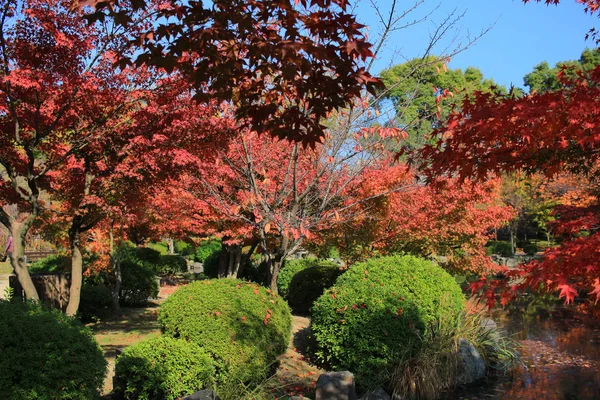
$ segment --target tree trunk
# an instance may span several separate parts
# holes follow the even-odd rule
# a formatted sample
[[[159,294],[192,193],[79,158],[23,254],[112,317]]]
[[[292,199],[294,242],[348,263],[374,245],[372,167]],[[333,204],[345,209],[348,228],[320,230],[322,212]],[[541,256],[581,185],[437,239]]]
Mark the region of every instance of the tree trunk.
[[[83,260],[80,245],[80,236],[79,227],[75,226],[70,234],[71,248],[71,260],[72,264],[71,269],[71,282],[69,294],[69,301],[67,306],[66,313],[68,316],[72,316],[76,315],[80,303],[82,282],[83,280]]]
[[[513,256],[516,252],[515,236],[512,227],[511,229],[509,229],[510,238],[511,250]]]
[[[120,286],[118,290],[115,290],[117,285],[116,282],[120,279],[118,278],[119,272],[117,270],[117,263],[115,255],[114,244],[114,219],[112,219],[109,230],[109,257],[111,266],[113,271],[115,271],[115,284],[112,289],[111,294],[112,295],[111,304],[112,309],[117,310],[119,309],[119,292]]]
[[[123,224],[121,220],[120,227],[120,238],[116,253],[115,272],[115,284],[113,289],[112,304],[113,309],[118,310],[120,307],[119,296],[122,283],[121,258],[121,250],[123,234]],[[111,237],[112,235],[112,228],[111,230]]]
[[[230,278],[236,278],[239,276],[242,257],[242,246],[240,245],[239,245],[232,246],[231,251],[234,254],[230,254],[230,258],[234,259],[233,260],[233,267],[231,271],[230,269]]]
[[[280,270],[283,264],[284,260],[280,258],[279,260],[273,260],[271,266],[270,278],[268,284],[269,282],[269,289],[275,293],[276,294],[278,294],[277,281]]]
[[[11,234],[13,237],[13,249],[10,261],[16,276],[25,293],[26,298],[32,300],[39,301],[39,296],[29,273],[25,260],[25,238],[29,229],[29,226],[15,222],[11,228]]]
[[[240,264],[237,274],[238,279],[239,277],[240,279],[242,275],[247,264],[251,262],[251,258],[258,245],[259,241],[257,240],[255,241],[254,241],[249,250],[247,254],[245,255],[242,254],[242,249],[240,249],[240,253],[241,257]]]
[[[170,256],[175,254],[174,241],[172,238],[167,238],[167,241],[166,239],[168,246]]]

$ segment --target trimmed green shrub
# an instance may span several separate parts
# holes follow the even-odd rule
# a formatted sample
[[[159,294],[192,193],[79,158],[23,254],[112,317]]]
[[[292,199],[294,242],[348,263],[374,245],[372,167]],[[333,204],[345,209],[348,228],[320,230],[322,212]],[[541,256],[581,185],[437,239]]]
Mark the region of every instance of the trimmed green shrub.
[[[159,255],[167,255],[169,252],[169,247],[167,243],[163,242],[159,242],[155,243],[148,243],[145,248],[149,248],[159,253]]]
[[[71,259],[68,255],[60,254],[52,255],[45,258],[37,261],[33,263],[29,268],[30,274],[46,274],[71,273]]]
[[[210,240],[205,240],[201,242],[196,248],[194,258],[195,261],[204,263],[208,257],[212,255],[221,251],[222,244],[220,239],[208,239]]]
[[[289,286],[294,276],[300,271],[307,268],[315,265],[319,261],[313,257],[306,257],[308,258],[295,259],[286,261],[283,267],[280,271],[278,276],[277,281],[278,292],[282,297],[287,298]]]
[[[178,290],[167,299],[161,307],[158,319],[164,335],[196,343],[205,349],[215,359],[218,381],[223,382],[232,379],[242,382],[260,382],[268,373],[271,366],[279,355],[284,352],[290,339],[291,317],[288,305],[274,293],[256,284],[233,279],[221,279],[194,282]]]
[[[486,249],[486,253],[489,255],[495,254],[499,255],[503,257],[510,257],[513,255],[512,248],[511,244],[507,242],[497,241],[492,241],[487,244]]]
[[[176,241],[175,244],[175,251],[178,255],[186,257],[190,256],[195,255],[195,249],[194,245],[191,244],[183,241]]]
[[[314,265],[297,272],[293,277],[289,285],[287,296],[288,303],[294,312],[301,314],[308,314],[314,302],[323,294],[324,290],[330,288],[343,271],[336,264],[326,261],[319,261]]]
[[[203,261],[204,274],[211,278],[218,278],[218,270],[221,250],[218,251],[216,251],[206,258],[204,262]]]
[[[162,255],[159,260],[158,264],[154,264],[154,269],[157,275],[162,276],[170,276],[179,273],[183,273],[187,272],[187,264],[186,259],[179,255]]]
[[[142,399],[147,400],[173,400],[188,395],[209,385],[215,370],[211,357],[197,344],[168,337],[159,337],[140,342],[128,347],[124,351],[116,360],[115,373],[115,393],[122,395],[125,399],[132,400]]]
[[[81,295],[78,313],[83,321],[91,321],[100,317],[101,317],[104,312],[112,306],[112,291],[110,287],[100,284],[91,284],[84,282],[81,289]]]
[[[243,258],[244,264],[241,278],[247,280],[266,286],[267,285],[266,281],[267,277],[268,266],[266,260],[262,254],[254,253],[250,260]]]
[[[147,303],[148,298],[156,298],[159,291],[159,287],[155,272],[150,266],[125,259],[121,261],[122,284],[119,296],[121,304],[135,306],[143,305]]]
[[[533,243],[529,243],[524,245],[523,250],[527,255],[532,256],[536,255],[538,251],[538,247],[534,244]]]
[[[68,317],[56,310],[50,311],[43,310],[40,306],[32,303],[11,303],[0,300],[0,398],[17,400],[34,399],[90,399],[96,397],[102,385],[106,369],[106,363],[101,349],[95,340],[91,331],[76,319]]]
[[[411,256],[390,256],[370,260],[355,265],[339,277],[334,286],[328,290],[316,301],[312,310],[311,330],[316,342],[315,356],[333,370],[346,369],[354,372],[358,384],[364,388],[382,384],[390,370],[401,360],[415,354],[423,344],[427,342],[429,327],[442,317],[456,316],[463,310],[465,298],[455,280],[440,267],[429,261]]]
[[[163,254],[159,251],[149,247],[135,247],[127,249],[130,251],[125,252],[122,259],[127,259],[148,265],[155,265],[160,263],[160,259]]]

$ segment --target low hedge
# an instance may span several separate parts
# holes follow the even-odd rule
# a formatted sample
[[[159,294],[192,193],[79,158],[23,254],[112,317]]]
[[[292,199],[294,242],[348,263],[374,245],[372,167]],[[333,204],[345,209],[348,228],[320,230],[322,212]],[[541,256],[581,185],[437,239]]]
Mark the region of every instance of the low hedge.
[[[387,372],[400,360],[417,352],[420,346],[427,342],[428,327],[443,316],[447,318],[458,315],[464,308],[464,296],[455,280],[443,269],[431,262],[411,256],[388,256],[356,264],[338,278],[334,286],[328,290],[316,301],[312,311],[311,330],[316,342],[315,355],[319,361],[336,370],[349,370],[355,373],[358,384],[364,388],[377,386],[385,382]]]
[[[232,379],[242,382],[259,382],[266,377],[277,357],[284,352],[290,339],[291,323],[291,315],[288,305],[274,293],[256,284],[233,279],[212,280],[198,281],[179,289],[166,300],[161,307],[158,319],[164,335],[189,341],[200,345],[215,359],[218,381],[222,382]]]
[[[167,337],[159,337],[140,342],[128,347],[124,351],[116,360],[115,373],[115,393],[128,400],[173,400],[185,396],[210,385],[215,369],[212,358],[197,344]]]
[[[524,245],[523,250],[527,255],[532,256],[536,255],[539,250],[537,246],[535,244],[531,243],[528,243]]]
[[[48,311],[33,303],[11,303],[0,299],[0,399],[90,399],[96,397],[102,386],[107,367],[102,350],[97,343],[91,331],[76,319],[68,317],[56,310]]]

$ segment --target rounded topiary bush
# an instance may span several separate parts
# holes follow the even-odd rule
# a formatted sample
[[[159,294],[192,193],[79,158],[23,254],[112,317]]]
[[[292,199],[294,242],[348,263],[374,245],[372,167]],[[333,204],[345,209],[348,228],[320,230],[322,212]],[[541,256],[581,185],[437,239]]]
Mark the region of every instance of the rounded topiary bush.
[[[527,255],[531,256],[535,256],[539,250],[537,246],[535,244],[531,243],[528,243],[523,246],[523,250]]]
[[[164,335],[197,343],[214,357],[217,369],[218,378],[222,381],[230,377],[242,382],[255,382],[263,379],[278,356],[284,352],[289,342],[291,330],[291,315],[288,305],[274,293],[258,285],[234,279],[196,281],[178,290],[167,299],[161,307],[158,319]]]
[[[334,286],[328,290],[316,301],[312,310],[311,330],[316,342],[315,356],[330,368],[351,370],[355,375],[358,384],[364,388],[382,384],[387,374],[398,361],[411,356],[427,341],[428,327],[442,316],[451,318],[458,315],[463,309],[465,300],[459,286],[449,274],[434,263],[411,256],[391,256],[374,259],[355,265],[338,278]]]
[[[316,264],[318,259],[310,257],[305,258],[290,260],[286,261],[283,267],[280,271],[277,280],[278,293],[283,297],[286,298],[288,293],[289,286],[294,276],[300,271]]]
[[[164,255],[160,257],[159,262],[155,266],[155,271],[157,275],[162,276],[168,276],[173,275],[179,273],[183,273],[187,272],[187,264],[186,259],[179,255]]]
[[[81,289],[81,297],[78,311],[80,318],[84,321],[91,321],[104,315],[107,314],[112,304],[113,296],[112,289],[106,285],[98,284],[92,284],[84,282]]]
[[[101,349],[95,340],[91,331],[76,319],[68,317],[56,310],[50,311],[43,310],[40,306],[32,303],[12,303],[0,300],[0,399],[90,399],[95,397],[102,385],[106,369],[106,363]]]
[[[199,346],[194,343],[168,337],[159,337],[140,342],[128,347],[124,351],[117,359],[115,369],[115,393],[129,400],[143,399],[148,400],[173,400],[185,396],[210,385],[215,369],[213,361],[209,354]]]
[[[335,282],[339,275],[343,272],[336,264],[325,261],[320,261],[309,267],[301,270],[293,276],[288,288],[287,295],[288,303],[294,312],[301,314],[308,314],[314,302],[323,294],[324,290],[330,288]]]
[[[130,260],[123,260],[121,263],[122,283],[119,296],[121,304],[132,306],[137,306],[146,305],[148,298],[157,298],[159,291],[159,286],[156,275],[152,267],[145,264],[140,264]]]

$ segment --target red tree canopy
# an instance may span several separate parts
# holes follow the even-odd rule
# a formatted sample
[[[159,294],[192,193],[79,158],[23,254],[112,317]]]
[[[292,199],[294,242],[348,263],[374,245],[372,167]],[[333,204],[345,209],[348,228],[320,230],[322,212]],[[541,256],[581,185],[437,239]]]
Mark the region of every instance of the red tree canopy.
[[[587,204],[556,208],[558,218],[554,230],[565,238],[561,246],[547,251],[542,260],[527,265],[517,272],[527,286],[560,291],[560,295],[568,302],[573,301],[576,294],[584,290],[595,296],[596,301],[600,299],[600,246],[598,248],[599,210],[600,120],[600,66],[592,70],[566,74],[564,70],[559,73],[560,89],[543,93],[534,93],[521,97],[479,93],[464,102],[460,113],[454,113],[443,127],[433,132],[433,136],[438,139],[436,145],[428,145],[418,154],[413,154],[413,161],[421,163],[422,169],[430,179],[449,174],[456,174],[463,179],[472,178],[483,180],[491,173],[496,174],[515,171],[538,172],[554,178],[561,170],[578,174],[589,182],[586,194],[593,200]]]
[[[366,90],[373,91],[379,80],[372,77],[363,65],[373,54],[361,30],[364,26],[357,22],[355,16],[348,12],[348,0],[279,0],[275,1],[247,0],[218,1],[206,6],[202,1],[156,1],[148,3],[140,0],[123,3],[108,1],[78,1],[79,6],[93,4],[97,11],[89,16],[89,20],[103,20],[110,17],[113,23],[124,26],[142,21],[146,24],[140,33],[129,37],[134,50],[122,53],[121,66],[129,63],[144,64],[169,71],[177,70],[193,84],[196,98],[205,102],[213,98],[234,103],[236,117],[250,126],[255,131],[312,145],[324,136],[322,119],[335,109],[348,106]]]

